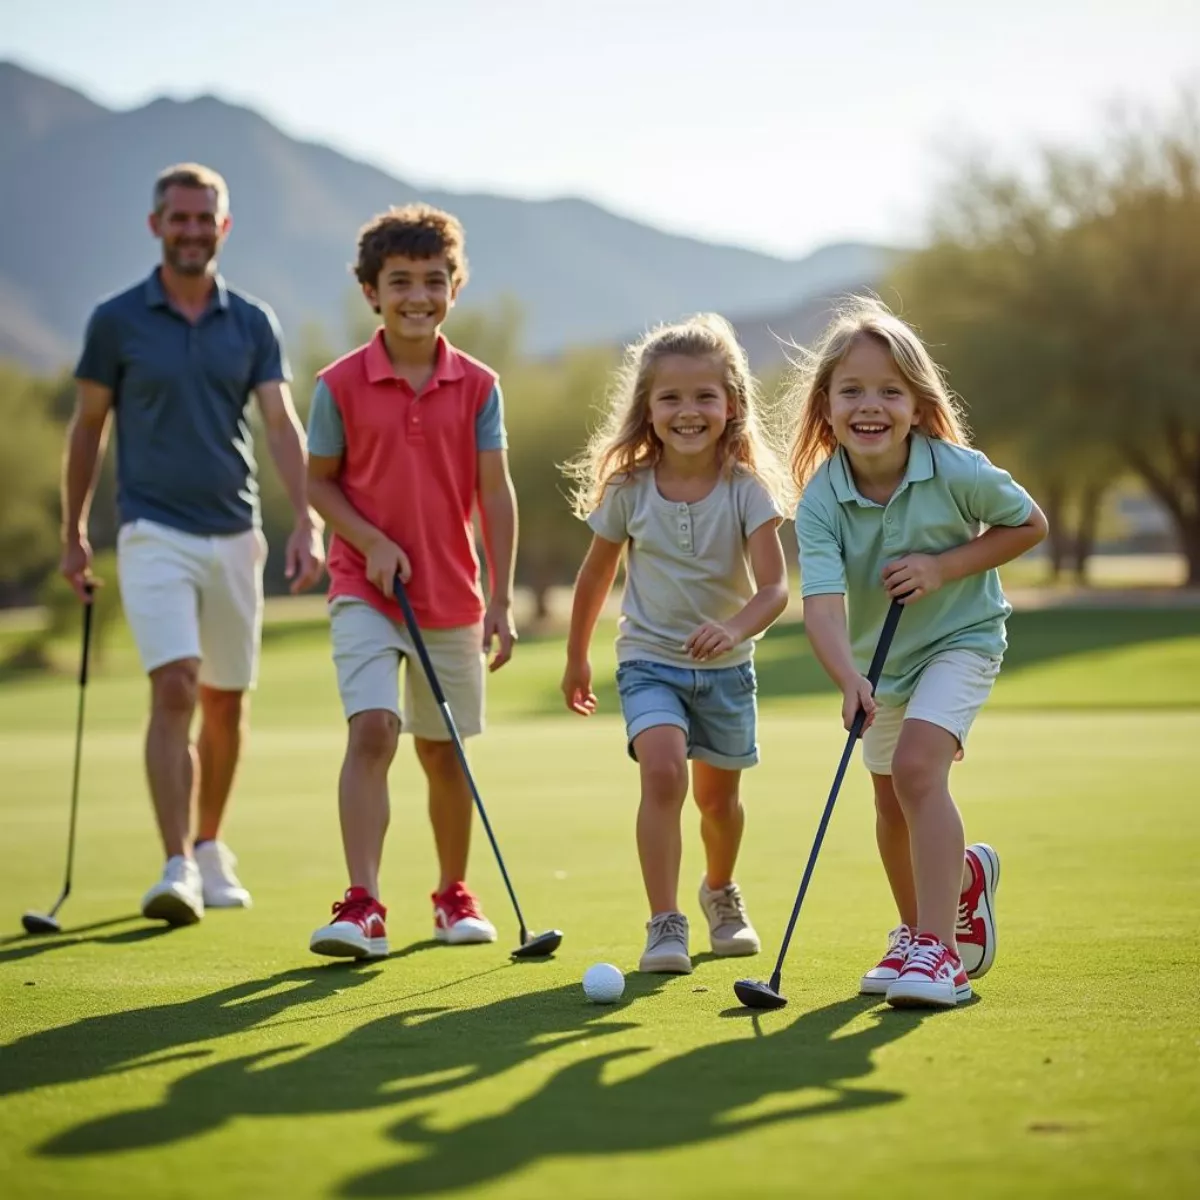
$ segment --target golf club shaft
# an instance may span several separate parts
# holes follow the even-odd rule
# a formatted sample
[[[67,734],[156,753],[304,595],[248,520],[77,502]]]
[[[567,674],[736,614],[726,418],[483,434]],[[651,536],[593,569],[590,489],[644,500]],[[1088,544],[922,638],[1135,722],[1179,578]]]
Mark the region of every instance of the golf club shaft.
[[[66,869],[62,893],[49,915],[54,916],[70,893],[73,873],[73,863],[76,835],[83,729],[84,723],[86,690],[88,678],[94,590],[89,584],[86,589],[87,595],[83,608],[83,629],[76,728],[75,747]]]
[[[773,991],[779,991],[783,964],[809,884],[828,824],[856,742],[862,734],[866,719],[866,712],[860,707],[852,723],[833,783],[827,799],[790,918],[786,929],[770,984]],[[873,693],[878,682],[903,609],[899,601],[894,599],[889,608],[867,676]]]
[[[402,580],[397,572],[394,581],[395,596],[404,614],[405,622],[437,704],[440,709],[476,807],[487,835],[519,923],[522,943],[528,939],[528,931],[479,792],[474,780],[457,727],[428,652]]]

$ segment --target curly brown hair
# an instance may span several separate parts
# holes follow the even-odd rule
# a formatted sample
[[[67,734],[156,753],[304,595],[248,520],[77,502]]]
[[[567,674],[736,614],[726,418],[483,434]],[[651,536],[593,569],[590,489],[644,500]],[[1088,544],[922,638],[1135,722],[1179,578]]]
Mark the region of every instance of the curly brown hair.
[[[467,282],[468,275],[464,230],[458,219],[451,214],[424,203],[412,203],[377,215],[360,229],[358,239],[358,254],[354,272],[359,283],[376,287],[387,257],[398,256],[413,259],[426,259],[441,255],[446,259],[453,285],[458,288]]]

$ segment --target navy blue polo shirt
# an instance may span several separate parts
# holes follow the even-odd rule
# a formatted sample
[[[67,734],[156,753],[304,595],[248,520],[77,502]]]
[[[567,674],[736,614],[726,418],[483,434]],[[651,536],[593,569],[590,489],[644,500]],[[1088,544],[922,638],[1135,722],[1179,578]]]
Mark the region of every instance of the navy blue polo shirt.
[[[265,382],[291,380],[279,323],[269,305],[229,287],[218,274],[207,309],[195,324],[169,305],[157,268],[146,280],[100,303],[90,317],[75,377],[105,385],[113,390],[117,445],[117,499],[120,523],[146,518],[195,535],[233,535],[259,526],[261,518],[249,413],[253,390]]]

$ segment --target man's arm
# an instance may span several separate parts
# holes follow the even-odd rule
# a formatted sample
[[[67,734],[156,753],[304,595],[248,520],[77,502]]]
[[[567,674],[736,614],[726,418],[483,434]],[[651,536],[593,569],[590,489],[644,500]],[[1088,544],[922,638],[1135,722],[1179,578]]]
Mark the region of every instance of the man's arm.
[[[518,524],[515,490],[509,474],[506,450],[481,450],[477,457],[477,487],[490,583],[490,599],[485,619],[484,640],[485,650],[490,649],[494,638],[499,638],[500,648],[489,667],[494,672],[511,658],[516,635],[512,614],[512,604]]]
[[[269,451],[283,482],[295,516],[293,531],[287,542],[286,575],[291,581],[291,592],[296,593],[310,587],[320,579],[324,565],[323,524],[316,512],[309,506],[306,481],[307,459],[304,432],[297,416],[287,382],[274,380],[257,385],[255,394],[263,421]]]
[[[62,518],[62,555],[60,570],[82,600],[87,601],[92,554],[87,532],[89,514],[99,467],[107,441],[113,402],[113,389],[91,380],[78,380],[76,406],[67,430],[61,488]]]

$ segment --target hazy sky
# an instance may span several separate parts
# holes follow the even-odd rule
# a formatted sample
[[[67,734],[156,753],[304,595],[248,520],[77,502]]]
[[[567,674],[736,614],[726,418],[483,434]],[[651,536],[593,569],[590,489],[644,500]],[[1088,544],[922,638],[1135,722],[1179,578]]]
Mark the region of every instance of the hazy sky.
[[[1017,156],[1040,140],[1093,138],[1109,102],[1122,99],[1162,108],[1185,84],[1200,87],[1200,0],[855,0],[558,0],[214,0],[183,8],[153,0],[0,0],[0,55],[80,88],[110,107],[134,107],[161,93],[183,98],[206,92],[249,105],[295,136],[328,143],[415,183],[526,196],[580,195],[670,230],[796,255],[837,238],[912,240],[918,236],[948,148],[977,141]]]

